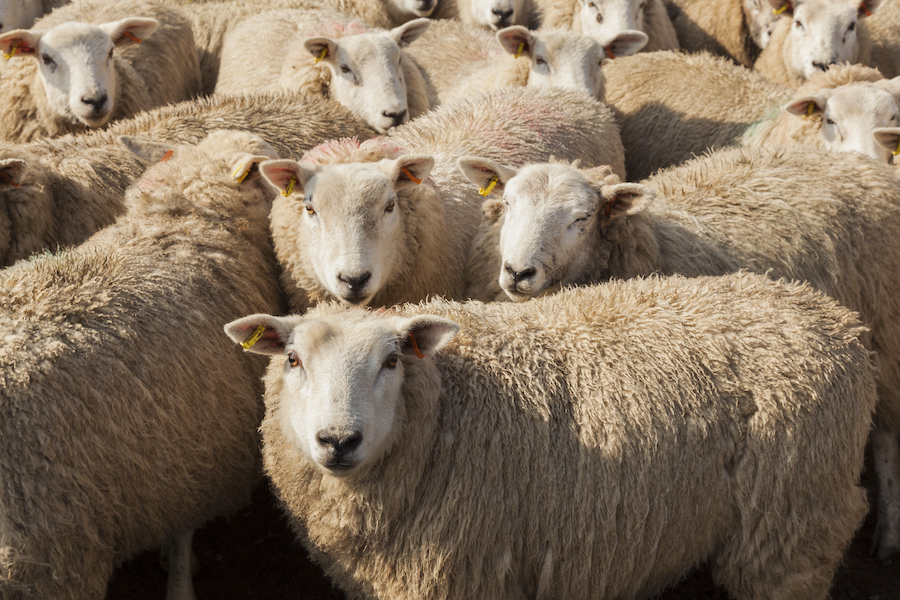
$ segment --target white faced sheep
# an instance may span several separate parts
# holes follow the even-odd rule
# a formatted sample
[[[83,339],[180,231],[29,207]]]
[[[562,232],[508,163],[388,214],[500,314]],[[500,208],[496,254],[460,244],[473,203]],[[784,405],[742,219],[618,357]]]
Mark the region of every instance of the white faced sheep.
[[[464,23],[484,28],[489,28],[495,31],[513,25],[520,25],[534,29],[540,24],[541,18],[535,6],[535,0],[456,0],[458,18]]]
[[[831,65],[847,62],[878,66],[872,63],[870,54],[871,42],[866,18],[877,11],[882,4],[882,0],[768,0],[782,15],[772,34],[770,42],[760,54],[753,68],[774,81],[795,87],[816,73],[827,70]],[[900,73],[884,73],[890,76],[900,75]]]
[[[221,325],[254,307],[279,312],[283,304],[267,226],[272,190],[258,178],[257,163],[276,154],[259,137],[243,132],[218,132],[195,148],[180,146],[153,167],[128,191],[128,212],[114,224],[78,248],[23,261],[0,272],[0,329],[4,342],[0,351],[0,481],[0,596],[7,598],[101,599],[115,564],[243,505],[260,477],[258,445],[262,364],[247,363],[220,332]],[[130,140],[130,145],[159,155],[159,148]]]
[[[603,69],[606,82],[606,100],[616,113],[626,151],[626,169],[632,179],[644,178],[659,168],[679,164],[711,148],[735,145],[765,145],[775,143],[803,144],[840,151],[859,151],[887,163],[887,156],[870,141],[872,129],[890,125],[898,112],[893,105],[899,80],[885,80],[877,70],[859,65],[834,66],[826,72],[816,74],[794,92],[722,58],[704,54],[690,55],[666,52],[637,55],[606,63]]]
[[[433,23],[426,34],[410,46],[408,53],[422,67],[433,96],[432,104],[439,104],[470,96],[475,93],[504,86],[559,87],[582,91],[600,100],[604,98],[604,82],[601,66],[609,55],[622,56],[633,53],[644,44],[646,37],[642,32],[625,33],[606,50],[593,38],[569,31],[533,32],[519,26],[512,26],[498,31],[495,40],[485,39],[485,34],[457,22],[444,21]],[[472,37],[477,40],[473,53]]]
[[[720,278],[635,280],[572,290],[524,304],[427,302],[381,313],[323,305],[305,316],[249,316],[226,325],[227,333],[251,352],[273,355],[266,377],[266,415],[261,428],[265,468],[297,534],[336,585],[351,598],[439,599],[650,598],[705,560],[715,578],[735,599],[798,598],[824,600],[845,548],[866,511],[865,493],[857,484],[875,396],[872,370],[855,314],[809,288],[744,273]]]
[[[486,220],[475,239],[471,256],[493,256],[469,265],[470,296],[493,300],[503,293],[522,301],[554,287],[650,274],[714,275],[744,269],[807,282],[858,312],[868,327],[867,344],[877,351],[880,378],[879,387],[878,430],[875,435],[876,470],[879,480],[879,526],[873,544],[881,559],[900,549],[900,501],[897,433],[900,429],[900,306],[894,301],[900,294],[900,181],[885,167],[855,152],[836,155],[808,147],[727,149],[661,172],[642,184],[618,183],[607,170],[581,170],[560,163],[528,166],[519,171],[478,158],[460,159],[460,165],[476,186],[495,176],[504,199],[485,206]]]
[[[45,17],[33,30],[16,30],[0,35],[0,50],[11,58],[0,82],[0,94],[7,100],[0,114],[0,137],[9,141],[25,142],[40,136],[54,136],[103,126],[112,120],[130,117],[140,111],[164,104],[189,99],[200,92],[200,74],[190,24],[175,9],[137,0],[113,3],[97,0],[66,6]]]
[[[309,152],[301,161],[271,161],[261,165],[262,174],[284,194],[274,202],[271,223],[273,240],[282,270],[282,282],[293,310],[302,311],[321,300],[336,299],[346,303],[380,306],[423,299],[432,294],[461,299],[464,291],[463,271],[470,243],[480,220],[481,195],[469,189],[455,166],[456,157],[478,149],[495,157],[525,162],[532,156],[582,158],[586,164],[600,164],[603,156],[611,157],[619,175],[623,173],[624,158],[615,123],[606,107],[582,94],[563,90],[527,91],[521,88],[503,88],[441,107],[399,128],[390,136],[359,144],[354,141],[330,142]]]
[[[358,21],[332,11],[306,11],[286,9],[262,13],[238,25],[226,36],[216,93],[240,93],[282,89],[333,98],[348,108],[381,133],[427,111],[430,105],[422,74],[414,63],[404,56],[404,48],[425,31],[431,22],[427,19],[417,19],[389,31],[372,30]],[[254,46],[261,30],[265,30],[275,41],[269,50],[248,60],[248,49]]]
[[[693,52],[706,51],[725,56],[745,67],[752,67],[761,50],[767,46],[779,18],[767,0],[666,0],[668,11],[682,50]]]
[[[605,47],[609,47],[620,34],[627,32],[642,31],[647,37],[647,41],[642,50],[646,52],[660,50],[678,50],[679,42],[662,0],[541,0],[542,28],[570,29],[592,37]]]
[[[22,145],[10,145],[0,148],[0,266],[7,266],[38,251],[82,243],[96,231],[112,223],[124,211],[123,192],[146,168],[146,163],[123,149],[116,141],[121,134],[174,143],[197,143],[212,131],[223,127],[253,131],[271,142],[281,156],[298,157],[324,139],[354,135],[363,140],[374,136],[375,132],[334,101],[314,97],[280,94],[260,94],[253,96],[219,96],[160,108],[114,124],[109,129],[76,136],[40,140]]]

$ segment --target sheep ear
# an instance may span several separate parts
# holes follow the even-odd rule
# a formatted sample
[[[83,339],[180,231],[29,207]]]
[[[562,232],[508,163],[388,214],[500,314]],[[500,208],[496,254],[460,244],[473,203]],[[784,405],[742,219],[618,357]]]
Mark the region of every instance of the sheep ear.
[[[98,26],[109,35],[115,47],[120,48],[139,43],[151,35],[158,28],[159,24],[157,20],[150,18],[143,18],[133,17],[103,24]]]
[[[404,155],[393,161],[382,161],[381,164],[387,168],[388,174],[393,179],[395,191],[419,184],[429,175],[434,165],[434,160],[431,156],[423,155]]]
[[[900,76],[889,79],[885,79],[874,82],[875,85],[891,94],[900,103]]]
[[[419,18],[407,22],[391,30],[390,34],[397,44],[401,47],[407,47],[418,38],[427,30],[431,23],[431,19],[427,18]]]
[[[783,108],[788,112],[794,115],[804,117],[824,113],[830,91],[822,89],[818,93],[809,95],[793,100]]]
[[[17,29],[0,35],[0,48],[5,58],[9,59],[17,55],[26,55],[35,56],[40,42],[41,34],[24,29]]]
[[[117,138],[120,145],[148,163],[153,163],[168,159],[172,155],[168,153],[175,151],[175,145],[152,141],[141,138],[129,136],[120,136]]]
[[[224,326],[224,330],[231,339],[242,346],[245,351],[261,354],[274,355],[283,354],[292,333],[301,317],[276,317],[265,314],[256,314],[230,322]]]
[[[858,18],[862,18],[869,17],[878,10],[882,3],[882,0],[862,0],[858,6]]]
[[[496,36],[499,42],[506,52],[514,56],[525,56],[530,58],[532,55],[535,39],[531,32],[526,27],[515,25],[498,30]]]
[[[398,329],[398,334],[401,340],[401,346],[403,354],[412,354],[421,359],[428,355],[434,354],[447,344],[458,332],[460,328],[458,324],[448,319],[432,315],[419,315],[405,320]]]
[[[244,154],[233,164],[232,175],[239,183],[244,183],[253,181],[259,178],[261,174],[259,170],[259,166],[262,162],[269,161],[270,157],[263,155]]]
[[[517,174],[517,170],[484,158],[472,156],[465,156],[458,159],[457,163],[459,168],[468,179],[478,186],[482,195],[487,196],[493,191],[502,192],[507,182]],[[494,181],[493,186],[490,184]]]
[[[774,13],[783,16],[793,16],[795,0],[768,0]]]
[[[883,147],[889,150],[894,155],[900,154],[900,128],[896,127],[890,128],[877,128],[873,130],[873,135],[876,141]]]
[[[331,38],[323,37],[312,37],[304,40],[304,47],[317,61],[324,60],[328,63],[334,64],[336,54],[337,42]]]
[[[636,30],[624,30],[617,35],[605,48],[607,58],[617,58],[631,55],[636,53],[646,45],[649,39],[646,33]]]
[[[17,188],[20,186],[26,163],[23,160],[14,158],[0,160],[0,191],[4,191],[13,188]]]
[[[265,160],[259,164],[259,169],[264,178],[285,196],[295,194],[302,196],[308,183],[318,172],[319,168],[315,165],[301,164],[295,161],[283,159],[284,160]]]
[[[633,183],[622,183],[611,185],[602,185],[600,191],[602,210],[607,219],[611,220],[624,215],[633,214],[642,210],[655,198],[655,192],[645,185]]]

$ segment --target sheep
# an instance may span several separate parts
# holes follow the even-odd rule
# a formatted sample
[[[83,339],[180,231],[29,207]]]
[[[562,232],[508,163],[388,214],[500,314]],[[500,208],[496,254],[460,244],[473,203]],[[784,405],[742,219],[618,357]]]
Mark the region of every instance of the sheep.
[[[604,46],[608,46],[621,32],[639,30],[647,34],[648,40],[641,51],[674,50],[679,49],[679,42],[662,0],[545,0],[541,3],[542,19],[542,27],[570,29],[593,37]]]
[[[706,51],[725,56],[743,66],[751,68],[762,50],[768,43],[779,17],[771,7],[767,0],[666,0],[669,15],[682,50],[693,52]]]
[[[885,80],[877,70],[859,65],[834,66],[824,73],[817,74],[795,91],[773,83],[759,75],[719,57],[662,52],[650,54],[639,54],[606,63],[603,68],[607,102],[616,114],[626,152],[626,170],[633,180],[643,179],[659,168],[679,164],[709,148],[736,145],[764,145],[776,143],[806,144],[838,150],[856,150],[865,152],[877,160],[887,161],[886,156],[869,141],[855,141],[859,135],[870,136],[873,128],[889,125],[896,112],[891,102],[900,80]],[[844,130],[845,139],[835,139],[828,118],[836,119],[842,113],[855,113],[854,122],[867,121],[858,131]],[[812,114],[807,116],[811,101],[814,105]],[[839,127],[850,127],[849,121]]]
[[[809,288],[745,273],[725,277],[645,279],[572,290],[524,304],[432,301],[380,313],[325,304],[304,316],[253,315],[227,324],[226,332],[251,352],[269,355],[262,431],[265,470],[296,534],[333,582],[351,598],[457,599],[468,598],[650,598],[706,560],[714,577],[735,598],[826,598],[833,574],[867,507],[858,479],[876,395],[869,355],[857,338],[863,333],[855,314]]]
[[[891,161],[896,171],[898,163],[893,158],[900,154],[900,127],[884,127],[873,130],[873,136],[877,143],[887,151],[891,152]]]
[[[534,30],[540,25],[541,16],[535,4],[535,0],[456,0],[457,16],[462,23],[496,31],[512,25],[521,25]]]
[[[0,411],[0,482],[0,598],[102,599],[113,567],[131,556],[243,505],[260,477],[257,434],[263,365],[244,362],[218,328],[253,307],[276,312],[284,308],[266,221],[273,191],[257,177],[256,164],[277,155],[260,137],[244,132],[215,132],[197,146],[169,147],[124,137],[125,144],[157,159],[165,147],[175,152],[148,170],[127,193],[128,212],[110,227],[75,249],[39,256],[0,271],[0,329],[4,342],[0,351]]]
[[[432,24],[429,30],[435,30],[433,35],[427,34],[411,45],[408,53],[424,70],[434,106],[485,90],[511,85],[537,88],[553,86],[582,91],[600,100],[604,98],[604,86],[601,65],[607,58],[607,51],[592,38],[569,31],[533,32],[518,25],[499,30],[494,41],[476,37],[474,45],[469,37],[473,28],[458,22],[446,21]],[[610,51],[617,57],[632,53],[644,43],[646,36],[639,31],[621,35]]]
[[[0,266],[5,266],[41,250],[80,244],[96,231],[111,224],[124,209],[122,198],[125,190],[146,168],[145,163],[129,152],[124,152],[116,140],[122,135],[139,136],[172,143],[197,143],[213,130],[223,128],[251,130],[264,137],[284,157],[298,157],[323,140],[346,135],[366,139],[376,136],[375,132],[334,101],[287,94],[262,94],[257,96],[218,96],[160,108],[112,125],[109,129],[76,136],[67,136],[0,148]]]
[[[768,78],[782,84],[796,87],[815,73],[827,70],[830,65],[846,62],[878,67],[871,60],[871,40],[866,18],[877,11],[882,4],[882,0],[769,0],[773,7],[782,14],[772,33],[769,44],[761,52],[753,68]],[[900,74],[884,72],[891,77]]]
[[[53,136],[105,126],[109,121],[130,117],[140,111],[164,104],[189,99],[200,92],[200,73],[190,25],[175,9],[140,0],[112,3],[105,0],[88,0],[74,5],[64,6],[42,19],[33,30],[16,30],[0,35],[0,49],[10,59],[0,81],[0,94],[8,100],[0,115],[0,138],[19,143],[30,141],[40,136]]]
[[[392,135],[360,144],[353,141],[329,142],[308,152],[301,161],[267,161],[260,166],[263,176],[283,193],[273,204],[271,225],[276,254],[282,267],[281,281],[293,310],[302,311],[321,300],[334,299],[351,304],[382,306],[438,295],[459,299],[464,291],[463,271],[470,242],[480,219],[481,196],[469,191],[454,162],[457,156],[477,151],[519,162],[545,160],[552,154],[570,159],[581,158],[587,164],[605,164],[604,157],[610,159],[616,174],[624,175],[624,157],[614,120],[606,107],[582,94],[558,89],[532,91],[510,87],[488,92],[444,106],[397,129]]]
[[[0,0],[0,34],[16,29],[29,29],[36,20],[53,9],[68,3],[68,0]]]
[[[333,98],[350,109],[381,133],[429,110],[430,106],[424,80],[416,64],[404,57],[404,48],[425,31],[431,22],[427,19],[417,19],[388,31],[372,30],[359,21],[332,11],[309,11],[283,9],[261,13],[236,26],[225,38],[216,92],[235,93],[282,89]],[[265,30],[277,41],[269,51],[255,56],[248,67],[247,49],[253,46],[261,30]]]
[[[900,492],[897,488],[900,417],[900,306],[892,299],[900,297],[900,247],[894,242],[900,233],[900,182],[887,167],[854,152],[839,155],[804,147],[726,149],[658,173],[643,184],[619,183],[605,170],[578,169],[561,163],[526,166],[519,170],[476,157],[460,159],[460,166],[476,186],[495,176],[498,180],[495,189],[503,194],[503,204],[496,200],[484,203],[485,219],[474,241],[471,256],[485,255],[478,264],[470,261],[467,274],[469,296],[492,300],[504,292],[512,299],[523,300],[562,285],[579,284],[651,274],[716,275],[744,268],[776,276],[807,281],[859,313],[872,332],[865,337],[868,346],[877,350],[880,400],[874,446],[879,487],[878,527],[872,547],[881,559],[900,549]]]

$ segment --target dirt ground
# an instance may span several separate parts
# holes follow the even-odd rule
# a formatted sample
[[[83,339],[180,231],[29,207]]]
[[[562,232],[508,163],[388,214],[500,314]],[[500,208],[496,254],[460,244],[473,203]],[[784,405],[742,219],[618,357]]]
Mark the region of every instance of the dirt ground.
[[[264,487],[257,490],[250,505],[228,519],[217,519],[195,534],[194,545],[201,567],[194,581],[198,600],[343,600],[344,596],[332,588],[319,569],[309,561],[301,546],[293,542],[293,536],[268,490]],[[831,600],[900,600],[900,555],[882,563],[868,556],[868,551],[874,529],[874,516],[872,510],[856,536],[835,579],[831,592]],[[165,596],[166,576],[158,564],[158,552],[147,552],[119,568],[110,585],[106,600],[162,600]],[[660,596],[660,600],[728,600],[729,596],[713,584],[708,574],[699,570]],[[868,465],[863,475],[863,482],[869,492],[870,506],[874,506],[874,478]]]

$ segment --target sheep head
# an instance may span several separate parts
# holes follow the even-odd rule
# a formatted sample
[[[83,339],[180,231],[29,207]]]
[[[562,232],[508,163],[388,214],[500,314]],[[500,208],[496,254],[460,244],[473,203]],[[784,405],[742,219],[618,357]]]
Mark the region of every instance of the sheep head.
[[[404,194],[404,190],[418,186],[426,179],[435,163],[430,156],[404,155],[395,158],[385,158],[366,163],[318,164],[285,160],[265,162],[260,167],[262,175],[285,196],[276,200],[279,212],[283,209],[292,216],[283,233],[273,225],[276,252],[300,253],[304,256],[302,268],[329,295],[347,304],[366,305],[386,285],[400,276],[400,272],[409,262],[405,245],[408,214],[414,210],[415,194]]]
[[[802,81],[819,72],[827,70],[830,65],[847,62],[856,63],[859,58],[858,22],[879,9],[882,0],[769,0],[774,10],[781,11],[781,20],[791,19],[788,33],[789,43],[784,44],[784,64],[795,79]]]
[[[462,157],[457,163],[467,178],[483,189],[495,177],[499,182],[495,190],[502,192],[502,213],[492,211],[501,229],[499,239],[501,260],[499,278],[500,286],[512,300],[524,301],[556,286],[583,283],[593,271],[596,258],[591,249],[603,228],[616,219],[643,209],[654,196],[652,190],[640,184],[620,183],[608,166],[582,170],[565,163],[550,163],[529,165],[517,170],[480,157]]]
[[[118,89],[114,51],[142,40],[154,32],[158,25],[157,20],[144,18],[130,18],[98,25],[73,22],[60,25],[45,32],[26,30],[16,30],[0,35],[0,48],[6,57],[21,57],[37,61],[38,75],[51,111],[62,121],[94,128],[104,126],[109,120],[116,104]]]
[[[573,30],[578,31],[595,39],[610,52],[610,57],[631,55],[647,44],[648,38],[646,34],[644,13],[647,2],[652,0],[577,0],[572,26]]]
[[[525,11],[525,0],[458,0],[462,2],[470,2],[471,9],[470,13],[475,23],[481,26],[490,28],[496,31],[514,24],[527,26]]]
[[[408,121],[410,117],[404,63],[406,59],[401,50],[420,36],[430,24],[429,19],[415,19],[389,31],[376,31],[343,36],[338,39],[322,36],[307,37],[303,42],[304,52],[309,53],[301,59],[286,61],[281,78],[282,87],[304,91],[310,69],[316,74],[317,69],[308,65],[312,60],[327,71],[323,91],[359,116],[380,133]]]
[[[326,473],[336,477],[349,476],[372,464],[389,451],[400,433],[396,424],[404,419],[403,386],[408,362],[423,360],[440,350],[459,330],[457,323],[438,316],[424,315],[409,317],[391,314],[321,305],[305,316],[274,317],[267,315],[252,315],[227,324],[224,331],[249,352],[284,357],[277,417],[288,442]]]

